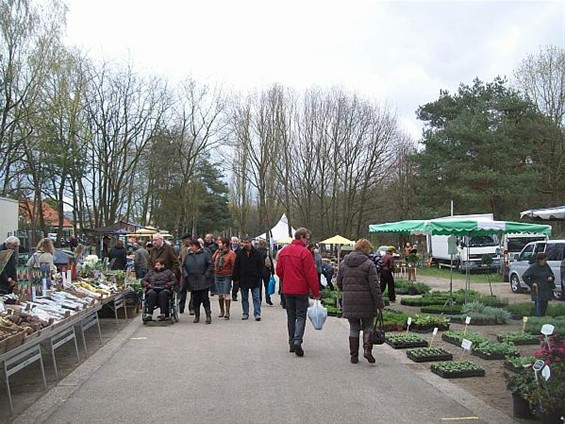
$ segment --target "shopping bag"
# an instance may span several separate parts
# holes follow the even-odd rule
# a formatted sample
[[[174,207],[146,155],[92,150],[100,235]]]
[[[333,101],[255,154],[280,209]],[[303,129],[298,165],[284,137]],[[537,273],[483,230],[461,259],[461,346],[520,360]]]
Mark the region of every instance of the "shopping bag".
[[[316,299],[313,305],[308,308],[307,313],[309,319],[313,326],[315,330],[321,330],[327,317],[327,309],[321,304],[320,300]]]
[[[268,294],[269,296],[274,295],[274,294],[276,290],[276,280],[274,276],[272,274],[271,276],[268,285]]]
[[[321,274],[320,277],[320,284],[325,287],[328,285],[327,279],[326,278],[324,274]]]
[[[369,338],[370,343],[374,345],[379,345],[384,344],[385,340],[385,335],[383,317],[382,312],[378,311],[377,317],[375,321],[375,324]]]

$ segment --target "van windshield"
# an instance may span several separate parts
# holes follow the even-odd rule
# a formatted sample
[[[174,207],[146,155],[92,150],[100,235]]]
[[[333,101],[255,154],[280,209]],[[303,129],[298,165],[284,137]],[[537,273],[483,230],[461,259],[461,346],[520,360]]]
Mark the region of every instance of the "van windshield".
[[[469,242],[469,247],[474,247],[497,246],[498,244],[497,237],[494,235],[486,235],[482,236],[474,236],[470,237]]]

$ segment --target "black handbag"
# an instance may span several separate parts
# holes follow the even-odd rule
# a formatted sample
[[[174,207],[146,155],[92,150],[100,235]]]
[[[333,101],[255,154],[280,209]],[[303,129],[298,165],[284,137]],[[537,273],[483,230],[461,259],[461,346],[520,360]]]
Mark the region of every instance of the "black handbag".
[[[374,345],[380,345],[385,343],[385,336],[383,316],[381,311],[378,311],[377,317],[376,317],[374,326],[369,339],[370,343]]]

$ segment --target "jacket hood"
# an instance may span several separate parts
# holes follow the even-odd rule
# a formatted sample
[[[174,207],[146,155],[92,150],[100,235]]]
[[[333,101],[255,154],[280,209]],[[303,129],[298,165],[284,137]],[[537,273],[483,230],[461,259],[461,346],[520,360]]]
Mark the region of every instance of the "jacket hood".
[[[369,259],[368,256],[363,253],[359,251],[353,251],[346,256],[345,257],[343,261],[347,267],[358,267]]]

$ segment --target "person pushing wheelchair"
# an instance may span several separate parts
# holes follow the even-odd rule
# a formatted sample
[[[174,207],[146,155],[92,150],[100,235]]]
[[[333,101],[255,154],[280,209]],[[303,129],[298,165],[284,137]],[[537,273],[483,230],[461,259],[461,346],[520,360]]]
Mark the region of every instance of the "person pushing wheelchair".
[[[170,320],[170,312],[169,308],[170,302],[177,280],[175,275],[171,269],[165,269],[164,259],[159,258],[155,260],[154,269],[147,274],[143,279],[146,291],[145,301],[146,303],[145,314],[143,318],[144,321],[151,321],[153,311],[158,303],[160,310],[159,320]]]

